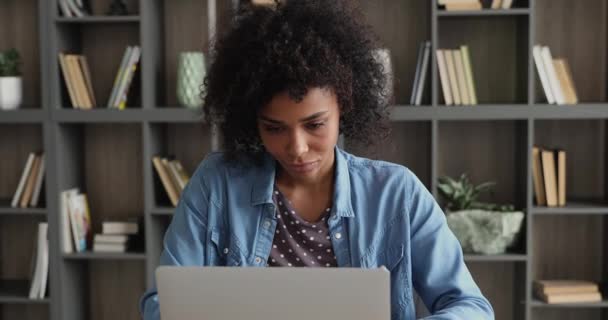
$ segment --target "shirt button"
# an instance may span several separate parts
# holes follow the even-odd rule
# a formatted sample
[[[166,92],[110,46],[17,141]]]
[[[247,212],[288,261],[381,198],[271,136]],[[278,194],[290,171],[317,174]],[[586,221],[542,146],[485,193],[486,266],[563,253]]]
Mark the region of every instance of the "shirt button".
[[[271,226],[271,222],[269,221],[265,221],[263,226],[265,226],[263,227],[267,229]]]
[[[255,259],[255,263],[257,264],[261,263],[262,259],[260,257],[256,257]]]
[[[226,248],[223,250],[224,254],[228,254],[229,250],[230,249]]]
[[[342,236],[341,233],[336,233],[335,236],[336,239],[341,239]]]

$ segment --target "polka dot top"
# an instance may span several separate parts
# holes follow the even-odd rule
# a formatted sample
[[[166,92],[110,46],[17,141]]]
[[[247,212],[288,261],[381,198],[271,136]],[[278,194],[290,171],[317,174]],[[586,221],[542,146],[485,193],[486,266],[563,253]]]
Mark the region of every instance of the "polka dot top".
[[[318,222],[309,222],[301,218],[291,205],[289,201],[275,186],[273,194],[273,199],[278,211],[277,226],[274,237],[271,252],[268,261],[268,266],[273,267],[281,266],[284,267],[337,267],[337,261],[334,254],[327,223],[330,212],[330,208],[326,208],[324,214]]]

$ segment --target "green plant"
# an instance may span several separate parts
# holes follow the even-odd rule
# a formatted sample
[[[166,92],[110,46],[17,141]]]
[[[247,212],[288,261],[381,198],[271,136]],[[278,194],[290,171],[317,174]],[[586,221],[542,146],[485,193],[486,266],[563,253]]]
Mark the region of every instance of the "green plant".
[[[480,193],[491,189],[496,184],[493,182],[486,182],[476,186],[472,184],[466,174],[463,173],[457,180],[446,176],[439,178],[439,183],[438,187],[441,194],[447,201],[446,209],[449,211],[454,211],[475,209],[479,209],[493,211],[513,211],[514,207],[511,205],[500,205],[476,201]]]
[[[19,68],[20,62],[20,57],[19,52],[13,48],[0,52],[0,77],[19,76],[20,74]]]

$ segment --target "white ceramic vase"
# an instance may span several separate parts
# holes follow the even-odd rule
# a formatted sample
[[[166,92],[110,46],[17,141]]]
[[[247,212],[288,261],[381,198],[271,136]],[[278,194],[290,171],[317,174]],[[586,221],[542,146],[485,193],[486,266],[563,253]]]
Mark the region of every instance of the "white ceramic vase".
[[[0,109],[5,110],[12,110],[17,109],[21,105],[22,101],[22,77],[0,77]]]

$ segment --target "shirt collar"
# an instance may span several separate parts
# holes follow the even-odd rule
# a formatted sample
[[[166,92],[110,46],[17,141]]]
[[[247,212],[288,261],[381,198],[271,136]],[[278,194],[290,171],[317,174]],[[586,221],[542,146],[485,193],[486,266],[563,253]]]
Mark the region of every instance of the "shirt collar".
[[[348,154],[336,146],[335,149],[335,162],[336,166],[335,173],[335,180],[332,212],[341,217],[354,217],[354,211],[352,207],[351,199],[350,180],[348,163],[346,158]],[[251,204],[254,206],[262,204],[273,203],[272,195],[274,184],[276,168],[276,161],[270,154],[266,153],[261,167],[257,169],[254,175],[254,182],[252,183],[251,200]]]

